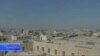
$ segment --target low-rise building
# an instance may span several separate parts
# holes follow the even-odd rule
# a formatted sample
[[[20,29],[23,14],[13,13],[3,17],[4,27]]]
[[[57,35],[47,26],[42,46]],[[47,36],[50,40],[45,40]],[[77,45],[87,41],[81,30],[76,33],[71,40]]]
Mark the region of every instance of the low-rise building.
[[[46,54],[44,55],[57,56],[96,56],[100,55],[100,40],[99,42],[100,38],[94,37],[90,37],[82,36],[80,37],[75,37],[68,40],[53,40],[52,42],[38,41],[33,41],[33,52],[37,52],[38,54],[41,53]]]

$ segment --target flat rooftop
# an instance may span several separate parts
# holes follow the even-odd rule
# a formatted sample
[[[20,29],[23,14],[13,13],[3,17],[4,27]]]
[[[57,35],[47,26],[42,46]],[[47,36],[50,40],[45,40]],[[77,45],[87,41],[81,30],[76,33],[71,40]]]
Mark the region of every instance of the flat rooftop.
[[[73,37],[68,39],[70,40],[66,40],[58,39],[59,40],[55,39],[57,40],[53,39],[52,41],[53,43],[60,44],[68,45],[76,47],[85,48],[92,49],[96,49],[100,50],[100,38],[96,37],[88,37],[84,36],[80,36],[78,37]]]

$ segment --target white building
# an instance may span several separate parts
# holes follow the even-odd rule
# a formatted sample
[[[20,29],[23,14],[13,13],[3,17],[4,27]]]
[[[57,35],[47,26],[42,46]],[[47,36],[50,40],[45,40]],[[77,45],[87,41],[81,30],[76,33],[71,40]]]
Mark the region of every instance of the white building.
[[[13,41],[17,40],[17,36],[11,35],[6,35],[7,40],[9,41]]]
[[[0,32],[0,36],[3,36],[3,34],[4,33]]]
[[[47,36],[46,35],[42,35],[41,33],[40,38],[40,40],[45,41],[47,41]]]

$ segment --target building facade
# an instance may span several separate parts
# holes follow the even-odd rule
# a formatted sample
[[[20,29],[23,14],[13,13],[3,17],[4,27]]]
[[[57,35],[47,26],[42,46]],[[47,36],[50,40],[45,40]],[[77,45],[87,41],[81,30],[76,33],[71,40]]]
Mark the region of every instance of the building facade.
[[[30,46],[30,43],[28,43],[24,44],[24,51],[26,49],[28,52],[30,50],[34,53],[39,54],[37,55],[41,54],[45,54],[47,56],[100,56],[100,50],[88,48],[82,47],[76,47],[70,46],[66,44],[65,45],[63,44],[50,43],[38,41],[33,41]]]

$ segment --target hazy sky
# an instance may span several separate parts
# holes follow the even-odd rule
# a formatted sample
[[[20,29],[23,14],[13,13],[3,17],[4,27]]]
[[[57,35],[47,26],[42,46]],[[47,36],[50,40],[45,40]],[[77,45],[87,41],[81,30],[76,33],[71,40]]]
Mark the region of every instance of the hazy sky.
[[[29,28],[100,28],[100,0],[0,0],[0,27],[13,27],[22,28],[20,27]]]

